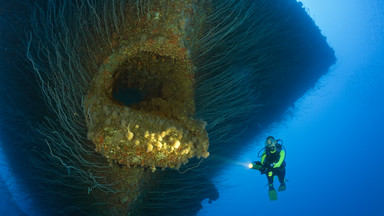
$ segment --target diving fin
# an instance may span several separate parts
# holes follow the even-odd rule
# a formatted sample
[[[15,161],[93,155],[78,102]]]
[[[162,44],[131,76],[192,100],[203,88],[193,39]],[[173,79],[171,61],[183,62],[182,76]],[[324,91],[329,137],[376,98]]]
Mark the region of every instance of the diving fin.
[[[275,189],[273,188],[275,187],[270,187],[269,190],[269,197],[270,201],[278,200],[277,199],[277,193]]]
[[[284,191],[286,190],[286,186],[284,182],[282,185],[281,183],[278,189],[279,192]]]

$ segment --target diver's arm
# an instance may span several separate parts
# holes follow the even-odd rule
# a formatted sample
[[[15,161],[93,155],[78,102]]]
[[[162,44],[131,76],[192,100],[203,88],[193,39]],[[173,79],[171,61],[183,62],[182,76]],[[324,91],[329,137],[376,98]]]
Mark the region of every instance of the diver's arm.
[[[264,165],[264,162],[266,155],[265,151],[262,155],[261,160],[261,164]]]
[[[280,156],[279,160],[273,167],[273,168],[277,168],[281,166],[281,165],[284,161],[285,157],[285,151],[283,150],[280,151]]]

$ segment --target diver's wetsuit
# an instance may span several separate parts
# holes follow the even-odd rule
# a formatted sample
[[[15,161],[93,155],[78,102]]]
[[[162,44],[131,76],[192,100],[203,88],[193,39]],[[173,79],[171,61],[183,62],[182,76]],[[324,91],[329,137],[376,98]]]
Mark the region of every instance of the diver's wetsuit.
[[[275,152],[269,152],[269,150],[267,150],[262,154],[261,163],[261,164],[265,165],[269,165],[275,163],[276,168],[273,168],[267,169],[266,174],[268,180],[268,184],[271,186],[273,184],[273,180],[274,176],[278,176],[279,182],[282,184],[286,183],[285,182],[285,172],[286,174],[285,167],[286,166],[285,159],[285,151],[281,148],[277,147]],[[268,176],[268,174],[269,170],[270,171],[274,172],[272,176]]]

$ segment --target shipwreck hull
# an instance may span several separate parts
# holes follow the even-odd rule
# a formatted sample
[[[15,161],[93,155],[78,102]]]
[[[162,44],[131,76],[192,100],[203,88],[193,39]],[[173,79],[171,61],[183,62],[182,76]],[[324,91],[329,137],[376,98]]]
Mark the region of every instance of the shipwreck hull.
[[[219,193],[212,181],[252,140],[272,123],[279,120],[285,111],[326,73],[335,60],[333,51],[300,4],[294,0],[256,1],[144,1],[77,1],[37,2],[27,7],[19,6],[25,13],[15,14],[25,19],[14,19],[9,15],[9,23],[23,24],[25,29],[10,28],[3,41],[14,41],[15,51],[3,58],[16,59],[20,64],[15,65],[10,63],[6,73],[2,74],[3,85],[1,91],[4,96],[1,109],[7,115],[2,120],[3,142],[13,144],[3,146],[16,175],[36,200],[36,204],[48,215],[195,215],[201,208],[201,200],[218,200]],[[26,29],[27,33],[15,38],[11,37]],[[28,131],[23,138],[17,135],[22,131]],[[15,72],[25,75],[17,77],[11,75]],[[19,83],[15,89],[13,83]]]

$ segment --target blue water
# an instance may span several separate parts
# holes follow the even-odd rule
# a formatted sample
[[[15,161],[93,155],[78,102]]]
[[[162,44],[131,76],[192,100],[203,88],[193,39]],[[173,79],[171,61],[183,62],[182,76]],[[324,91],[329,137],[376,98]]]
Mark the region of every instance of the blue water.
[[[337,62],[328,75],[322,78],[317,87],[297,102],[285,122],[266,131],[264,136],[246,154],[241,156],[234,166],[229,168],[217,179],[221,198],[211,204],[204,203],[204,209],[197,215],[310,215],[314,216],[335,215],[384,215],[383,200],[384,188],[381,181],[384,176],[384,163],[383,159],[384,145],[383,133],[384,129],[384,73],[384,1],[334,0],[301,0],[309,13],[327,38],[329,44],[335,49]],[[287,149],[287,191],[278,193],[278,200],[273,202],[269,201],[267,192],[268,190],[266,177],[260,175],[258,171],[247,169],[246,164],[258,159],[256,155],[268,134],[283,139]],[[275,180],[275,188],[279,182]]]
[[[203,201],[204,208],[198,215],[324,215],[384,215],[383,202],[384,187],[381,180],[384,175],[383,161],[384,143],[382,136],[384,129],[384,87],[382,83],[384,79],[384,5],[384,1],[362,0],[302,0],[303,4],[327,38],[329,43],[335,50],[338,61],[329,74],[321,79],[316,88],[300,99],[288,113],[285,121],[268,129],[254,144],[246,154],[242,155],[215,180],[221,197],[210,205],[207,200]],[[247,169],[247,164],[258,159],[256,155],[262,146],[263,140],[268,134],[283,139],[287,150],[287,190],[278,194],[278,201],[270,202],[267,195],[266,178],[256,171]],[[36,215],[36,211],[30,211],[28,197],[19,190],[7,168],[7,164],[1,159],[0,204],[0,215]]]

